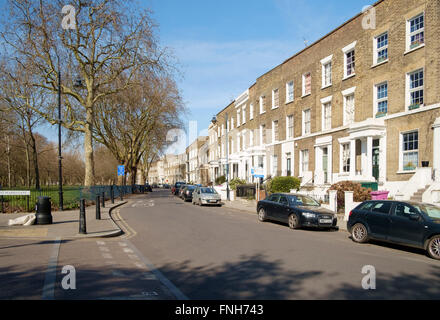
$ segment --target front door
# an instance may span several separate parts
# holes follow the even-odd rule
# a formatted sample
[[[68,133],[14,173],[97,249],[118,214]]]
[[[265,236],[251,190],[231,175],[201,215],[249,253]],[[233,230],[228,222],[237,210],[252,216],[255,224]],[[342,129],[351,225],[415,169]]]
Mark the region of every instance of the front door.
[[[379,140],[375,139],[377,140],[373,140],[373,148],[372,152],[373,156],[372,163],[372,168],[373,170],[372,175],[378,182],[379,178]]]

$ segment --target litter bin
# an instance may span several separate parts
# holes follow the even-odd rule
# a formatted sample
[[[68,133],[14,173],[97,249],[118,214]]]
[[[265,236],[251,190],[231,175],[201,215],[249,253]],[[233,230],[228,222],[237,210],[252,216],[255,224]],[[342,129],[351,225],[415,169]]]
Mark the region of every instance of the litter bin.
[[[43,225],[52,224],[51,206],[50,197],[46,197],[40,196],[42,197],[38,197],[36,208],[36,220],[35,224],[39,225]]]

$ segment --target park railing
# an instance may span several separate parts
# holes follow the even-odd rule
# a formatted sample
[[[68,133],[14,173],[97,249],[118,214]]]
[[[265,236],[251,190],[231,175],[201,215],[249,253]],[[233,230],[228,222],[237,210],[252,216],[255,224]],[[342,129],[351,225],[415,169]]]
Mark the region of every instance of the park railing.
[[[59,189],[57,185],[52,187],[44,187],[40,189],[12,188],[4,188],[0,189],[0,213],[9,213],[34,212],[38,197],[49,197],[51,200],[52,210],[57,211],[59,208]],[[116,186],[118,185],[110,185],[106,186],[93,186],[89,187],[79,186],[63,186],[63,209],[67,210],[79,208],[81,199],[85,199],[87,204],[93,204],[96,200],[96,196],[104,197],[106,201],[112,198],[120,198],[127,194],[139,193],[144,191],[144,186],[138,185]]]

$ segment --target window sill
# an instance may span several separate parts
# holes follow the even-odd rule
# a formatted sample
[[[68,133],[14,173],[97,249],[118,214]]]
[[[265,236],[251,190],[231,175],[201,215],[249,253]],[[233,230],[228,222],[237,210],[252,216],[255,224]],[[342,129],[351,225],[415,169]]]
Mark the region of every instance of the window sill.
[[[406,49],[408,50],[404,52],[404,55],[406,55],[413,52],[425,47],[425,44],[421,44],[423,45],[420,45],[416,47],[411,49]]]
[[[416,170],[410,170],[406,171],[400,170],[395,173],[397,174],[412,174],[416,173]]]
[[[279,106],[275,106],[277,107],[272,107],[271,110],[275,110],[279,108]]]
[[[260,112],[260,115],[262,115],[266,113],[266,111],[262,112]]]
[[[371,68],[375,68],[379,66],[383,65],[389,62],[389,59],[382,61],[378,63],[376,63],[371,66]]]
[[[323,90],[332,86],[332,84],[331,84],[321,87],[321,90]]]
[[[348,76],[346,76],[341,80],[343,81],[347,80],[357,75],[355,73]]]
[[[294,102],[294,100],[290,100],[292,101],[286,101],[285,104],[286,105],[290,104]]]
[[[311,93],[307,93],[309,94],[302,95],[301,99],[302,98],[303,98],[307,97],[311,95]]]

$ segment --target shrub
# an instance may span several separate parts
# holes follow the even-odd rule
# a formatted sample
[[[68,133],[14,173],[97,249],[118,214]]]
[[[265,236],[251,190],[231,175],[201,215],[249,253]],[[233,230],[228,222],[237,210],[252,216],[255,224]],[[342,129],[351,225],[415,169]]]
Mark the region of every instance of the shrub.
[[[236,189],[238,185],[242,185],[246,184],[246,181],[238,178],[235,178],[231,180],[229,184],[231,189],[232,190],[236,190]]]
[[[353,191],[353,202],[361,202],[371,200],[371,196],[370,192],[372,191],[371,189],[363,188],[360,183],[357,183],[349,181],[343,181],[332,185],[329,190],[337,190],[337,196],[338,208],[345,208],[345,191]]]
[[[298,190],[300,187],[300,181],[298,178],[294,177],[274,177],[270,182],[268,186],[271,193],[288,193],[293,189]]]
[[[226,182],[226,178],[225,176],[222,176],[218,177],[215,181],[216,185],[221,185]]]

